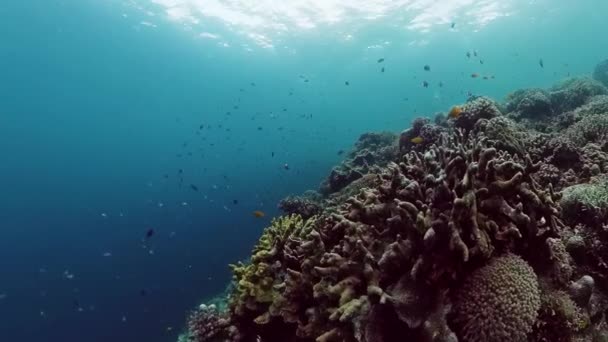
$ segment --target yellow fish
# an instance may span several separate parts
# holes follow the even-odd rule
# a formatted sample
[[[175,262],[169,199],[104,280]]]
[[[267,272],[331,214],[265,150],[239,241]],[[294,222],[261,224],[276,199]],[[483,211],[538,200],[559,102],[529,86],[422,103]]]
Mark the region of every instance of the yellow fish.
[[[424,140],[421,136],[417,136],[417,137],[412,138],[410,141],[415,144],[421,144]]]
[[[253,212],[253,215],[257,218],[261,218],[265,216],[265,213],[263,211],[257,210]]]
[[[448,115],[450,118],[454,118],[455,119],[459,117],[462,113],[462,108],[458,106],[453,106]]]

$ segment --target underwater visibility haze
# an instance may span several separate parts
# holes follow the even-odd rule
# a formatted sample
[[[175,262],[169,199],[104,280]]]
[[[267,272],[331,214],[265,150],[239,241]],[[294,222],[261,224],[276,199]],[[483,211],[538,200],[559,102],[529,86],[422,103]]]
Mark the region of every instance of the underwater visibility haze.
[[[397,341],[396,335],[414,341],[598,341],[607,340],[608,290],[608,119],[608,2],[599,0],[284,0],[5,0],[0,6],[0,237],[0,340],[81,342],[134,341]],[[501,302],[492,296],[505,291],[516,295]],[[509,291],[495,284],[509,284]]]

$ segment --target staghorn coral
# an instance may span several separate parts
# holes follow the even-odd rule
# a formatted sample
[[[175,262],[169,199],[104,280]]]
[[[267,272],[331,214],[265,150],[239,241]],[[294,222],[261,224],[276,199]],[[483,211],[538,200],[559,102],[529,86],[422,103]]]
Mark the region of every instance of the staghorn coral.
[[[508,254],[507,255],[495,258],[487,265],[475,271],[465,282],[457,294],[457,300],[455,306],[455,321],[459,328],[459,336],[465,341],[476,342],[499,341],[526,341],[527,335],[531,331],[541,304],[539,287],[536,275],[530,266],[522,259],[516,255]]]
[[[604,60],[596,65],[596,66],[593,73],[593,78],[607,87],[608,87],[608,60]]]

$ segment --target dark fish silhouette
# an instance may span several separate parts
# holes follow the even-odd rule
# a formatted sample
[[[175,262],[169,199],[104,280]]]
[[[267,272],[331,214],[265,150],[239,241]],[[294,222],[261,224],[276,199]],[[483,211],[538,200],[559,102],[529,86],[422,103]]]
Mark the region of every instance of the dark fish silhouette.
[[[148,239],[152,237],[155,233],[154,229],[152,228],[151,228],[147,230],[145,238]]]
[[[383,72],[384,74],[385,69],[383,66],[381,69],[382,74]]]
[[[424,88],[428,88],[429,85],[427,81],[423,81],[423,86]]]
[[[146,296],[147,295],[147,291],[145,289],[141,289],[140,291],[140,295],[142,296]]]
[[[383,58],[381,58],[377,60],[377,63],[381,63],[386,59]]]
[[[350,84],[349,81],[345,81],[345,85],[348,86]]]
[[[424,68],[425,71],[430,71],[430,66],[429,65],[425,65]]]
[[[544,63],[542,57],[539,61],[539,64],[541,68],[544,68]]]
[[[234,205],[237,205],[238,204],[238,200],[236,199],[234,199],[233,202]]]
[[[467,58],[469,58],[470,60],[471,54],[470,52],[469,52],[466,53]]]
[[[191,184],[190,187],[191,189],[198,192],[199,190],[197,186],[193,184]]]
[[[454,29],[456,24],[457,23],[453,22],[451,24],[451,28]]]
[[[344,152],[344,150],[340,150],[336,153],[339,155],[342,155]]]

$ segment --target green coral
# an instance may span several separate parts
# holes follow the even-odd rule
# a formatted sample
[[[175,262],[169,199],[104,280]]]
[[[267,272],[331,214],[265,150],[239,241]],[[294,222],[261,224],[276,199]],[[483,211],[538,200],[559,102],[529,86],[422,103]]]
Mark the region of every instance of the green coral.
[[[565,291],[557,290],[548,290],[541,295],[541,306],[539,312],[539,317],[534,327],[534,331],[531,335],[531,340],[541,342],[568,342],[573,341],[575,336],[583,331],[590,324],[589,317],[576,305]]]
[[[255,310],[262,304],[269,305],[279,297],[277,286],[284,282],[275,268],[280,267],[284,257],[284,246],[289,239],[305,237],[312,231],[314,218],[305,221],[301,216],[294,214],[273,219],[270,226],[265,229],[257,244],[253,249],[250,263],[245,264],[241,262],[230,266],[233,272],[234,292],[231,298],[231,305],[236,312],[240,313],[246,309]]]
[[[574,185],[564,189],[562,192],[562,199],[559,201],[563,211],[564,217],[574,220],[581,219],[586,222],[597,220],[601,221],[608,216],[608,177],[603,177],[594,180],[590,183]]]
[[[591,183],[574,185],[565,189],[562,193],[561,205],[565,207],[569,205],[573,202],[577,202],[586,206],[593,207],[608,207],[608,176]]]
[[[537,313],[541,303],[537,277],[532,268],[520,257],[512,254],[495,258],[487,265],[475,271],[466,280],[458,294],[456,300],[454,320],[463,341],[474,342],[508,342],[526,341],[526,336],[530,332],[537,317]]]

